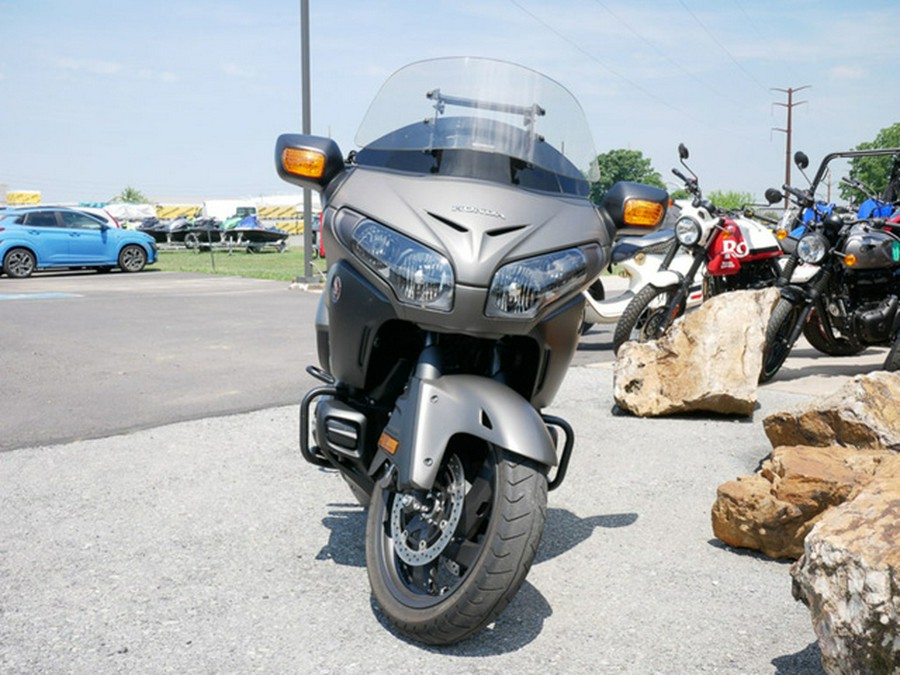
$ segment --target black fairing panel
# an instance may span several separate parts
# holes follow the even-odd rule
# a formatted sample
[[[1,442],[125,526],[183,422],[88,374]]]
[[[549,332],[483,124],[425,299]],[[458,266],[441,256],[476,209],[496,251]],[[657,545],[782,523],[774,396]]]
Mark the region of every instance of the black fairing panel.
[[[538,345],[543,345],[541,367],[533,394],[529,397],[532,404],[539,409],[550,405],[563,381],[570,363],[577,349],[580,336],[580,327],[583,316],[584,305],[582,297],[578,296],[567,303],[535,327],[532,335]]]
[[[342,260],[331,267],[325,289],[329,320],[328,330],[331,337],[340,335],[340,339],[330,339],[331,372],[340,381],[354,388],[363,388],[366,384],[366,374],[369,368],[369,360],[372,353],[372,343],[381,326],[396,316],[389,300],[349,264]],[[334,291],[337,284],[341,288],[338,295]]]

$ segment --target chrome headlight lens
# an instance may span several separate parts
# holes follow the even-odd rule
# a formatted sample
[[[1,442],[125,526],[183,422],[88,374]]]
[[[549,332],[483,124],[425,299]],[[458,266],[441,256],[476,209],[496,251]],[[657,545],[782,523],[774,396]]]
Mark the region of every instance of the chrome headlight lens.
[[[514,262],[501,267],[492,278],[485,314],[490,317],[524,319],[532,318],[545,306],[587,280],[587,259],[584,252],[579,249],[569,249]]]
[[[427,309],[449,311],[453,305],[454,273],[448,260],[438,253],[390,229],[370,220],[361,220],[352,233],[352,246],[355,253],[370,269],[387,281],[401,303]]]
[[[801,262],[808,264],[820,264],[824,259],[829,249],[829,241],[822,235],[817,233],[813,233],[802,237],[798,242],[796,251]]]
[[[700,239],[702,232],[700,224],[694,219],[688,216],[684,216],[677,221],[674,229],[676,238],[681,245],[686,246],[694,246]]]

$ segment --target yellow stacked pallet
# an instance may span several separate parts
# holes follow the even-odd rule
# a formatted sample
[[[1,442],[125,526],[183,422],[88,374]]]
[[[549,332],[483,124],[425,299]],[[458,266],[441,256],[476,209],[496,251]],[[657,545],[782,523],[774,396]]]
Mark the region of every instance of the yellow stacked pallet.
[[[291,220],[289,221],[278,221],[274,224],[280,229],[288,232],[291,234],[303,234],[303,220]]]
[[[198,213],[201,207],[194,205],[156,205],[156,217],[162,220],[166,220],[180,218],[194,218]]]
[[[259,206],[257,210],[259,220],[295,220],[297,217],[297,210],[296,206]]]
[[[40,191],[30,191],[20,190],[18,191],[7,191],[6,196],[6,202],[8,206],[27,206],[40,204],[41,200],[41,195]]]

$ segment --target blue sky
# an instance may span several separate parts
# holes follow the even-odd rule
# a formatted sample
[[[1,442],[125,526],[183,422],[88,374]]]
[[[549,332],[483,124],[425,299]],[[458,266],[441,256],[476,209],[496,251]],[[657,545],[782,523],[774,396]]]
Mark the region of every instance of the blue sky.
[[[568,0],[433,0],[426,2],[371,0],[310,0],[312,133],[333,136],[346,154],[369,102],[388,75],[405,64],[430,57],[457,55],[489,56],[517,62],[549,75],[571,90],[584,106],[598,153],[621,147],[642,151],[668,182],[682,141],[691,149],[691,163],[705,189],[750,192],[760,199],[767,186],[779,186],[784,179],[785,134],[772,130],[786,125],[785,94],[770,89],[811,86],[796,95],[793,145],[807,152],[815,165],[823,154],[872,140],[879,130],[900,121],[900,90],[896,30],[900,23],[900,4],[893,0]],[[276,178],[272,153],[278,133],[301,130],[300,45],[300,0],[212,1],[0,0],[0,182],[10,190],[39,189],[45,202],[101,201],[131,185],[159,202],[291,193],[294,189]]]

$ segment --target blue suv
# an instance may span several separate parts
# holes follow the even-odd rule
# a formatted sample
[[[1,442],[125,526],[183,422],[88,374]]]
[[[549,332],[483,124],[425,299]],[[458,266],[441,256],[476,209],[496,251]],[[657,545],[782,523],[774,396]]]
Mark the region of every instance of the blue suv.
[[[152,237],[140,232],[112,227],[90,214],[73,209],[58,207],[29,207],[14,209],[0,210],[0,260],[2,271],[10,277],[26,278],[39,269],[77,267],[95,267],[104,271],[117,267],[126,272],[136,272],[157,261],[158,251]]]

